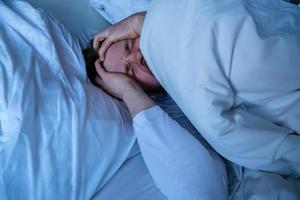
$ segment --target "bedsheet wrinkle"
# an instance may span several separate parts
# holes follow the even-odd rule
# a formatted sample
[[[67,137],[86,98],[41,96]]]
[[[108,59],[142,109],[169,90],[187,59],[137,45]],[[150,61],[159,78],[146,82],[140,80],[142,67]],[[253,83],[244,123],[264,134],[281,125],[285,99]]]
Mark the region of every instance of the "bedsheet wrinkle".
[[[43,11],[35,9],[28,3],[16,0],[8,2],[0,1],[0,118],[0,199],[88,199],[109,180],[127,158],[135,142],[129,113],[123,105],[92,85],[87,78],[84,65],[84,61],[78,40],[58,21]]]

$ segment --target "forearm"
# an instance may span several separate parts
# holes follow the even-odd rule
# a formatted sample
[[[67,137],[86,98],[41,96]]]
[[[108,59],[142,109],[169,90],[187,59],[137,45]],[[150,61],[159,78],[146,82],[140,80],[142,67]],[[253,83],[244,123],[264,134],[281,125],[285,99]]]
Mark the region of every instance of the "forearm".
[[[156,106],[137,114],[133,120],[134,130],[146,165],[156,185],[169,199],[178,200],[187,199],[191,200],[202,199],[226,199],[227,195],[227,190],[226,171],[222,162],[211,154],[203,145],[186,130],[183,128],[158,106]]]
[[[142,111],[152,107],[156,105],[155,104],[147,94],[143,91],[141,87],[139,87],[136,83],[132,83],[128,88],[124,94],[123,96],[123,100],[127,106],[131,114],[132,118],[137,114]]]

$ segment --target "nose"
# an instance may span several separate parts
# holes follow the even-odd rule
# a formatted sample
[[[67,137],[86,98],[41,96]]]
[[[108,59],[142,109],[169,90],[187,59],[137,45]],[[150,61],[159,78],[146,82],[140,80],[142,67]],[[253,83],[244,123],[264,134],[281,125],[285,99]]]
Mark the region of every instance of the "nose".
[[[141,64],[142,56],[142,54],[140,50],[135,50],[137,51],[132,51],[127,57],[127,59],[126,57],[127,62],[132,63]]]

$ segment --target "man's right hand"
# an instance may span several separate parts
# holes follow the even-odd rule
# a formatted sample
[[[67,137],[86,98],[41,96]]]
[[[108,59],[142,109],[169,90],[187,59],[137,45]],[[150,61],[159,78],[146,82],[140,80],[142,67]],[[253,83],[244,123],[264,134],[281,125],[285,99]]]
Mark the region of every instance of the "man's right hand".
[[[132,39],[136,38],[140,36],[146,12],[141,12],[132,15],[117,23],[113,25],[107,29],[95,35],[93,41],[93,47],[98,53],[102,62],[105,58],[105,55],[108,48],[115,42],[120,41],[118,40]],[[100,41],[104,41],[101,46],[100,48]]]

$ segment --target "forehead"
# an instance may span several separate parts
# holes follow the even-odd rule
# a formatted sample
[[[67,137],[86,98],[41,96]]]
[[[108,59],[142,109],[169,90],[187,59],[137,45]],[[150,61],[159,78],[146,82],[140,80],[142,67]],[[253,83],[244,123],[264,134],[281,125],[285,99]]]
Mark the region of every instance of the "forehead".
[[[106,53],[106,55],[103,65],[104,63],[104,66],[107,71],[116,72],[124,72],[124,69],[126,64],[125,59],[126,53],[125,44],[126,46],[126,41],[122,40],[124,41],[119,41],[111,45],[108,49]]]

